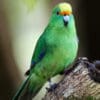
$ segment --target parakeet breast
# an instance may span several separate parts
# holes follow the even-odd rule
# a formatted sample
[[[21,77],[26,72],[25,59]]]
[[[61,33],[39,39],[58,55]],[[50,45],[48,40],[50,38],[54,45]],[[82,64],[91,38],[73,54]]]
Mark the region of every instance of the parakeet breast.
[[[78,43],[76,34],[73,36],[69,36],[68,38],[68,36],[64,34],[65,35],[61,35],[64,33],[60,33],[57,35],[56,33],[54,36],[54,33],[50,33],[52,34],[47,34],[49,35],[46,39],[47,48],[48,54],[47,52],[48,57],[46,58],[50,58],[51,61],[52,59],[51,64],[54,64],[54,67],[58,68],[55,70],[58,72],[65,69],[65,67],[66,67],[70,64],[72,63],[76,56],[78,47]]]

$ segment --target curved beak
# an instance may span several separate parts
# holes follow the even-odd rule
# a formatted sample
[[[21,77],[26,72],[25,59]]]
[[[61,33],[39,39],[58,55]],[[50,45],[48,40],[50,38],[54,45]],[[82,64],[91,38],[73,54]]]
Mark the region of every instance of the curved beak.
[[[64,25],[67,26],[68,23],[70,18],[70,13],[71,15],[72,11],[61,11],[59,14],[63,16]]]
[[[68,24],[69,20],[69,15],[64,15],[66,16],[63,16],[64,25],[66,26]]]

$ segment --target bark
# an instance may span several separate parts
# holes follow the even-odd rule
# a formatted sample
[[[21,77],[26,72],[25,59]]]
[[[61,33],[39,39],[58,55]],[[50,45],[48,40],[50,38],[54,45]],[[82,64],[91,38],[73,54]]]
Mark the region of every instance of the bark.
[[[42,99],[45,100],[100,100],[100,83],[95,82],[94,80],[90,78],[88,69],[87,68],[85,65],[80,64],[80,65],[76,67],[73,71],[63,77],[63,78],[60,82],[58,86],[55,90],[56,91],[51,92],[47,92],[44,98]]]

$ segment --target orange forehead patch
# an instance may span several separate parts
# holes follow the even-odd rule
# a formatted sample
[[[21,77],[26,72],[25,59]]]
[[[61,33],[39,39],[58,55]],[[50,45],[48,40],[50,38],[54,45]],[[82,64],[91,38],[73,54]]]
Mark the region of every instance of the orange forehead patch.
[[[60,15],[69,15],[73,12],[67,11],[62,11],[61,10]]]

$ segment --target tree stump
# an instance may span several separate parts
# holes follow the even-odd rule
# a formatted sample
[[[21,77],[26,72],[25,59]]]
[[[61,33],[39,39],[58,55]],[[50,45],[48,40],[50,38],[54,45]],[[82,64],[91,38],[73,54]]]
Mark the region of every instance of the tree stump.
[[[100,83],[98,83],[91,79],[90,75],[89,77],[89,72],[87,67],[83,64],[79,64],[77,67],[68,74],[66,75],[64,75],[63,79],[60,81],[58,86],[55,90],[51,92],[47,92],[44,98],[42,99],[45,100],[100,100]]]

